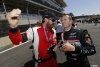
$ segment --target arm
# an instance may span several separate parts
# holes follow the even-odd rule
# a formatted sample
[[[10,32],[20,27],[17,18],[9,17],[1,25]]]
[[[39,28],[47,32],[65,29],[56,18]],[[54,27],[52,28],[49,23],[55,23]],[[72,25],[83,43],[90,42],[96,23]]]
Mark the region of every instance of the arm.
[[[17,25],[19,21],[19,17],[21,13],[21,10],[19,9],[13,9],[12,11],[7,13],[6,17],[10,26],[10,30],[8,32],[9,37],[11,40],[13,44],[19,44],[19,43],[27,41],[28,39],[32,39],[33,36],[31,37],[28,36],[32,35],[32,31],[30,30],[26,31],[26,33],[20,34],[20,31],[17,27]]]
[[[75,46],[75,52],[76,52],[82,55],[88,55],[86,56],[92,55],[96,53],[95,47],[91,38],[89,34],[88,35],[88,31],[84,31],[81,35],[80,42],[81,42],[81,46]]]
[[[10,30],[8,32],[9,37],[13,44],[16,45],[18,45],[21,41],[22,43],[22,37],[20,33],[20,31],[17,27],[15,28],[10,28]]]
[[[28,29],[25,33],[21,34],[20,35],[20,31],[17,27],[15,28],[10,28],[10,30],[8,32],[9,37],[12,42],[14,45],[18,45],[20,43],[26,42],[28,40],[32,40],[33,38],[33,33],[31,28]]]

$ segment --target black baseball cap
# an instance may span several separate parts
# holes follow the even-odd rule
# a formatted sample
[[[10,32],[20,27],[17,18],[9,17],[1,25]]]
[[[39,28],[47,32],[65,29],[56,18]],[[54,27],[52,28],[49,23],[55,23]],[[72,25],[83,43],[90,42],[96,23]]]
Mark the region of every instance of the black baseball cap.
[[[50,18],[57,19],[57,17],[53,14],[55,13],[49,12],[45,12],[42,17],[43,18]]]
[[[72,17],[72,20],[75,21],[75,17]]]

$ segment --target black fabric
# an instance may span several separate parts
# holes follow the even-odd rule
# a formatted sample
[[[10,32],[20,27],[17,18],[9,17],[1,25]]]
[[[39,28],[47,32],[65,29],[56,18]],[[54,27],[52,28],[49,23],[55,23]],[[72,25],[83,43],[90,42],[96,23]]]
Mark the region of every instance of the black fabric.
[[[49,61],[50,59],[54,57],[54,55],[53,55],[49,57],[44,59],[37,59],[39,60],[35,59],[35,56],[33,56],[33,61],[40,63]]]
[[[21,34],[22,36],[22,43],[27,41],[28,39],[26,34],[25,33]]]
[[[61,36],[62,32],[58,33],[56,33],[57,40],[57,44],[61,38]]]
[[[10,28],[9,32],[14,33],[18,32],[18,27],[14,28]]]
[[[42,17],[43,18],[50,18],[59,19],[53,14],[55,13],[49,12],[45,12]]]
[[[87,57],[79,57],[75,60],[71,59],[67,57],[67,64],[66,62],[67,66],[68,67],[90,67],[89,61],[88,61]]]
[[[88,35],[88,31],[87,30],[77,29],[76,29],[72,27],[69,31],[65,31],[64,34],[63,38],[65,39],[63,40],[68,40],[73,42],[68,42],[71,43],[74,47],[75,45],[75,51],[69,52],[64,53],[67,55],[67,59],[68,67],[90,67],[90,64],[89,64],[87,56],[95,54],[96,52],[94,45],[92,40],[89,34]],[[91,39],[91,41],[90,42],[92,43],[90,44],[88,43],[87,38],[87,36],[90,40]],[[75,42],[78,42],[80,44],[75,44]],[[76,40],[78,41],[73,41],[75,40]]]
[[[80,41],[82,45],[80,49],[82,49],[80,53],[83,55],[89,55],[87,56],[95,54],[96,52],[93,42],[88,32],[89,31],[83,31],[80,38]],[[87,35],[89,36],[86,36]]]
[[[33,34],[33,38],[32,43],[34,43],[34,31]]]

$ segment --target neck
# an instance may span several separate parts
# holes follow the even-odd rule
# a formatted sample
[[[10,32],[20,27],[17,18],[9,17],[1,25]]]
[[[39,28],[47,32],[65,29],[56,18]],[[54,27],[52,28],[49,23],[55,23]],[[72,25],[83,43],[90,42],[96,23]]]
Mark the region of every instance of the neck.
[[[65,31],[69,31],[70,30],[72,26],[68,26],[70,27],[65,27],[64,29]]]

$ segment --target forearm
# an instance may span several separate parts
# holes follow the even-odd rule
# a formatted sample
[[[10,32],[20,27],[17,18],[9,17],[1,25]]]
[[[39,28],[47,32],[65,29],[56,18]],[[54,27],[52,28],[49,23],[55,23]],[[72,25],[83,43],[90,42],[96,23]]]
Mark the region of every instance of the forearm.
[[[27,33],[20,34],[20,30],[16,27],[17,28],[10,28],[8,32],[9,37],[12,42],[14,45],[18,45],[19,43],[24,42],[28,40],[26,34]]]
[[[88,55],[86,56],[92,55],[96,53],[95,47],[92,45],[88,46],[76,46],[75,48],[75,52],[79,53],[81,55]]]

